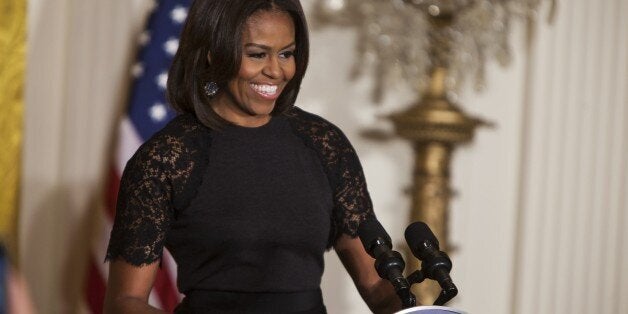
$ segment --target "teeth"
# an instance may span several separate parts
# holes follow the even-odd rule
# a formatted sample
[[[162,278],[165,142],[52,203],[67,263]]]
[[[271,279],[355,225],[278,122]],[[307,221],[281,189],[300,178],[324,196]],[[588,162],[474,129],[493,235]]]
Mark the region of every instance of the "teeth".
[[[277,91],[277,85],[265,85],[251,84],[252,88],[256,91],[260,93],[268,95],[272,95],[276,93]]]

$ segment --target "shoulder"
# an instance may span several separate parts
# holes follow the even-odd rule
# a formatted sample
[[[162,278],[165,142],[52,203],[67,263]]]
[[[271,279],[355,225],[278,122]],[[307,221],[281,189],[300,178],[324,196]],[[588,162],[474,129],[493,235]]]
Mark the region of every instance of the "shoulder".
[[[148,140],[147,139],[146,144],[153,145],[168,145],[170,146],[174,144],[191,144],[199,140],[204,136],[209,135],[210,130],[198,121],[197,118],[190,114],[180,114],[170,121],[167,125]]]
[[[297,107],[292,107],[286,114],[294,132],[304,141],[304,143],[318,153],[324,166],[327,170],[328,175],[332,175],[330,179],[334,185],[340,179],[336,176],[342,176],[345,168],[356,168],[361,169],[355,150],[348,139],[338,126],[319,116],[305,111]]]
[[[339,128],[331,122],[320,116],[306,111],[298,107],[294,106],[284,114],[292,123],[303,123],[307,125],[313,125],[321,127],[327,129],[335,129],[339,130]]]
[[[185,208],[196,191],[193,187],[202,181],[202,171],[207,164],[211,135],[210,130],[202,124],[193,116],[189,114],[183,114],[176,117],[162,129],[140,146],[134,155],[127,163],[123,176],[123,180],[128,185],[139,184],[143,182],[156,182],[165,190],[171,192],[171,197],[175,208]]]
[[[295,131],[301,135],[309,138],[315,141],[324,141],[327,145],[331,144],[337,147],[350,146],[348,139],[338,126],[318,115],[306,111],[295,106],[288,110],[285,115]]]
[[[162,163],[173,163],[177,161],[193,155],[193,153],[199,151],[202,145],[208,138],[210,130],[203,125],[191,114],[180,114],[172,120],[162,129],[155,134],[139,147],[134,157],[146,161],[150,161]]]

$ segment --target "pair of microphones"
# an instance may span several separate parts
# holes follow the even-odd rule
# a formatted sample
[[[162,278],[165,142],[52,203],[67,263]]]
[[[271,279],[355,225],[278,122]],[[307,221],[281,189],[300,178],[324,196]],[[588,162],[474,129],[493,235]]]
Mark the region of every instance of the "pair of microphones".
[[[422,222],[414,222],[405,229],[405,238],[414,256],[421,260],[421,268],[406,278],[403,274],[405,263],[401,255],[396,251],[392,250],[392,240],[380,223],[375,219],[370,219],[363,222],[358,229],[358,235],[367,253],[375,259],[375,267],[379,277],[390,281],[401,301],[404,308],[416,306],[416,299],[410,289],[413,284],[429,279],[437,281],[442,290],[433,305],[443,305],[457,295],[458,291],[449,274],[452,268],[452,262],[445,252],[439,251],[439,242],[428,226]]]

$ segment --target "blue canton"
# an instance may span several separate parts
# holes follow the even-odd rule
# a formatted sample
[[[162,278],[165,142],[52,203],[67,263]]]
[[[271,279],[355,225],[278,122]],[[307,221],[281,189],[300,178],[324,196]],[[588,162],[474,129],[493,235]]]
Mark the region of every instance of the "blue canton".
[[[154,11],[149,20],[145,32],[141,34],[140,39],[141,48],[137,58],[137,62],[132,69],[134,80],[130,95],[130,101],[128,109],[128,116],[144,142],[162,128],[177,114],[167,103],[165,95],[168,71],[179,44],[179,37],[183,27],[191,0],[163,0],[157,2]]]

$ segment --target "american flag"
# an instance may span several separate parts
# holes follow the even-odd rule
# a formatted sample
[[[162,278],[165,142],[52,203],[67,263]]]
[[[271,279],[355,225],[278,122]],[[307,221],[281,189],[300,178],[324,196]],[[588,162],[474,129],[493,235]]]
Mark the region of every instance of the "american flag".
[[[119,123],[115,157],[113,158],[108,176],[103,207],[98,212],[102,227],[92,246],[86,285],[86,299],[89,310],[93,313],[102,313],[106,283],[108,275],[108,265],[103,262],[115,213],[115,206],[121,175],[125,165],[141,144],[166,125],[176,114],[166,103],[165,94],[168,69],[179,45],[179,37],[191,0],[163,0],[156,2],[145,30],[139,38],[140,49],[137,59],[131,70],[134,79],[130,94],[128,110]],[[171,312],[180,300],[181,296],[176,287],[176,265],[170,254],[165,250],[162,260],[162,266],[159,271],[149,299],[151,305]]]

